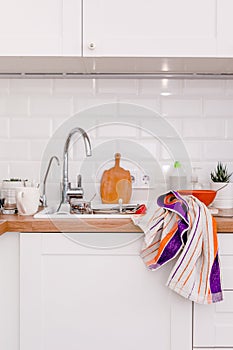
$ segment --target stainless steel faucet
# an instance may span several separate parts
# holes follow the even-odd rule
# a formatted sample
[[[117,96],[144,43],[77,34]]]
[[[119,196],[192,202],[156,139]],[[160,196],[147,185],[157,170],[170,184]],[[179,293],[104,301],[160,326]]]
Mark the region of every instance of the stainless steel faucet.
[[[71,197],[83,198],[83,189],[81,185],[81,177],[79,174],[78,178],[77,188],[72,188],[70,182],[69,183],[68,170],[68,151],[71,139],[74,134],[79,133],[82,135],[84,141],[86,153],[87,157],[92,155],[91,149],[91,145],[90,140],[86,132],[81,128],[77,127],[77,128],[72,129],[68,135],[64,146],[63,161],[63,167],[62,188],[62,197],[60,205],[69,203],[70,196]]]
[[[58,167],[60,164],[59,160],[57,156],[52,156],[50,159],[46,172],[44,177],[43,184],[42,196],[40,198],[41,206],[46,207],[47,207],[47,202],[46,189],[46,185],[47,179],[49,172],[53,159],[56,160]]]

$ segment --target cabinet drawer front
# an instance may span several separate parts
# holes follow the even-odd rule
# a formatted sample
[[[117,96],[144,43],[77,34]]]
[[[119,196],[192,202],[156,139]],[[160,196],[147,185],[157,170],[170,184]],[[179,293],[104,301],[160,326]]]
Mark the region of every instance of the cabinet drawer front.
[[[225,233],[227,234],[218,234],[219,249],[220,255],[232,255],[233,257],[233,234],[229,234]]]
[[[224,291],[224,300],[223,302],[210,305],[194,305],[194,346],[199,347],[229,347],[233,348],[233,291]]]
[[[229,234],[225,233],[227,234],[218,234],[219,247],[220,259],[221,267],[222,279],[223,289],[226,290],[233,290],[233,234]]]
[[[233,317],[233,291],[226,291],[224,294],[224,301],[219,303],[216,303],[215,309],[216,311],[216,313],[231,313]]]
[[[88,254],[93,255],[140,255],[144,235],[140,233],[109,233],[105,232],[103,233],[100,232],[96,233],[48,233],[38,234],[38,238],[40,242],[42,254],[48,254],[53,255],[57,254],[76,255]],[[28,242],[31,235],[32,239],[35,234],[28,233],[22,233],[21,236],[28,235]]]
[[[222,279],[223,290],[233,290],[233,256],[221,256],[220,259]]]

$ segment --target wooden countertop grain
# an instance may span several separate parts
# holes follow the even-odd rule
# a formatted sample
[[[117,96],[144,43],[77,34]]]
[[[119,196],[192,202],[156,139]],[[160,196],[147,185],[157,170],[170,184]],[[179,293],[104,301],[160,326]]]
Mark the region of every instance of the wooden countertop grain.
[[[113,219],[115,218],[97,219],[92,218],[88,219],[59,219],[55,220],[45,219],[36,219],[31,216],[9,215],[0,215],[0,234],[1,234],[7,231],[10,232],[142,232],[140,228],[136,226],[132,223],[131,219]]]
[[[93,218],[83,219],[82,218],[73,220],[69,219],[59,219],[55,220],[45,219],[36,219],[31,216],[9,215],[0,215],[0,234],[7,232],[142,232],[140,228],[134,225],[131,219],[126,218],[120,219],[109,218],[103,219],[97,219]],[[233,218],[227,218],[217,217],[216,219],[219,233],[233,233]]]

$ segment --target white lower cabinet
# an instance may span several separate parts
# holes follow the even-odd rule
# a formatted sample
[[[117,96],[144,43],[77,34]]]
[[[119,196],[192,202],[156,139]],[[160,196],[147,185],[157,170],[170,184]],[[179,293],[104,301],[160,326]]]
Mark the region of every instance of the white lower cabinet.
[[[8,232],[0,236],[0,350],[19,350],[19,233]]]
[[[223,284],[224,298],[223,302],[218,303],[211,305],[194,305],[194,346],[200,348],[205,347],[211,348],[216,347],[221,348],[229,348],[233,350],[233,234],[219,234],[219,246],[221,261],[222,280]]]
[[[192,350],[192,304],[167,288],[165,284],[171,269],[171,264],[155,272],[147,271],[139,255],[143,237],[140,233],[74,233],[70,234],[46,233],[21,233],[20,238],[20,350],[65,350],[94,350],[137,350],[148,349],[171,350]]]

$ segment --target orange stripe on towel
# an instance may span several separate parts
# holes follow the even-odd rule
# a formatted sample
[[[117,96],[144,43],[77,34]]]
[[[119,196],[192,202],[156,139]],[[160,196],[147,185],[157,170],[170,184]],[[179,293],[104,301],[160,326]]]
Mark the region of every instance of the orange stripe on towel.
[[[202,235],[202,231],[199,236],[193,252],[188,261],[184,269],[180,275],[177,281],[177,283],[179,282],[187,268],[188,268],[190,263],[192,259],[194,254],[195,254],[197,247],[197,246]],[[187,280],[188,279],[186,279],[181,289],[182,289],[185,284],[186,284]],[[190,275],[189,273],[189,275],[188,278]]]
[[[205,217],[206,223],[207,235],[208,247],[206,248],[208,252],[208,261],[206,277],[205,296],[207,294],[208,282],[209,278],[210,264],[210,246],[209,235],[208,224],[208,220],[205,207],[204,208]]]
[[[217,231],[217,223],[214,217],[212,217],[213,231],[213,235],[214,251],[214,256],[215,258],[218,250],[218,246]]]
[[[142,250],[141,253],[142,254],[146,251],[151,248],[155,245],[160,242],[160,239],[158,240],[147,247]]]
[[[178,227],[178,223],[175,223],[171,230],[170,231],[164,238],[161,242],[159,249],[157,254],[153,259],[146,263],[147,266],[151,264],[153,264],[157,262],[166,245],[169,241],[176,231]]]

